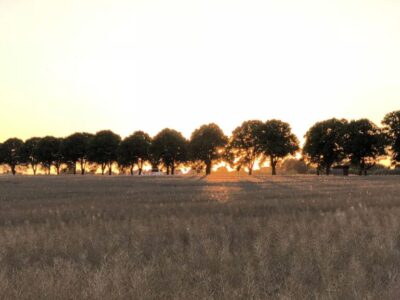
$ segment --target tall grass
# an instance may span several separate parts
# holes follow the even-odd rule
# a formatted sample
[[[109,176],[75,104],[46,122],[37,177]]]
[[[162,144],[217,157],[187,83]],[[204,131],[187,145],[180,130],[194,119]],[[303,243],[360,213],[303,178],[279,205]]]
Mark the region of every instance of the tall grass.
[[[210,299],[392,299],[396,299],[400,292],[400,178],[396,176],[359,178],[299,176],[281,177],[194,177],[171,178],[91,177],[0,177],[0,295],[2,299]]]

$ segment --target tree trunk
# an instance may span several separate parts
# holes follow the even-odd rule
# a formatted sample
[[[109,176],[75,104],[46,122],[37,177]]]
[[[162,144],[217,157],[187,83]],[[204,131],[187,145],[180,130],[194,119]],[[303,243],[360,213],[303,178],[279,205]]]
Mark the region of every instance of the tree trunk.
[[[168,164],[166,167],[166,175],[169,175],[170,173],[170,167]]]
[[[85,173],[85,163],[83,159],[81,160],[80,161],[81,171],[81,175],[84,175]]]
[[[277,163],[273,158],[272,156],[270,159],[270,162],[272,170],[272,175],[276,175],[276,165]]]
[[[175,167],[173,164],[171,167],[171,175],[174,175],[175,173]]]
[[[77,168],[76,167],[76,162],[74,162],[73,165],[73,174],[76,175]]]
[[[11,168],[12,174],[15,175],[16,174],[16,170],[14,165],[12,165]]]
[[[320,167],[317,167],[317,176],[321,175],[320,174]]]
[[[133,168],[135,167],[131,166],[130,169],[130,174],[132,177],[133,173]]]
[[[361,160],[360,163],[359,176],[362,176],[365,171],[366,171],[365,164],[364,160]]]
[[[251,159],[247,166],[248,170],[248,175],[252,175],[254,166],[254,161],[252,160]]]
[[[211,173],[211,169],[212,165],[211,160],[210,162],[206,162],[206,175],[210,175]]]
[[[37,170],[37,166],[33,165],[32,166],[33,174],[36,175]]]
[[[367,166],[364,162],[364,176],[367,176],[367,171],[372,168],[376,165],[376,162],[372,162],[374,163],[370,165],[367,164]]]
[[[56,166],[56,172],[58,176],[60,173],[60,166]]]
[[[328,165],[327,167],[326,165],[325,172],[328,177],[330,174],[330,165]]]
[[[104,175],[106,166],[107,165],[103,164],[102,163],[101,168],[102,175]]]
[[[137,164],[138,166],[138,175],[140,176],[142,173],[143,166],[144,164],[142,159],[139,159]]]
[[[48,175],[51,175],[51,166],[52,165],[48,166]]]
[[[112,163],[109,163],[108,170],[108,175],[111,176],[112,174]]]

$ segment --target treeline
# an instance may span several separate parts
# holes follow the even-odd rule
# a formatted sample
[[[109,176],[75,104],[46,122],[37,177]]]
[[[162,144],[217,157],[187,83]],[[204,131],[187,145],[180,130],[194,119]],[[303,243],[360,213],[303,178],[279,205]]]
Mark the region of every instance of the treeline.
[[[277,164],[288,156],[301,152],[303,160],[316,168],[318,173],[323,171],[328,175],[333,166],[343,164],[351,165],[359,170],[360,175],[367,174],[367,170],[374,166],[378,158],[389,154],[393,165],[400,163],[400,110],[386,114],[381,127],[366,119],[348,121],[344,119],[331,119],[316,123],[306,133],[304,146],[300,150],[298,138],[291,132],[290,124],[279,120],[271,120],[264,122],[257,120],[245,121],[233,131],[228,138],[216,124],[204,125],[194,131],[188,141],[179,131],[166,128],[153,137],[142,131],[137,131],[124,139],[109,130],[100,131],[95,134],[85,133],[76,133],[64,138],[48,136],[42,138],[34,137],[23,141],[17,138],[10,138],[0,145],[0,164],[8,166],[14,175],[18,166],[30,167],[35,175],[40,165],[49,175],[53,166],[59,175],[62,166],[66,166],[76,175],[78,165],[82,176],[89,165],[98,166],[103,174],[112,174],[112,167],[116,164],[121,172],[128,170],[133,175],[136,168],[141,176],[145,164],[151,164],[153,170],[162,170],[169,174],[174,174],[176,169],[183,166],[190,167],[198,172],[210,173],[214,164],[224,161],[237,170],[245,168],[251,175],[256,162],[263,163],[268,160],[274,176]]]

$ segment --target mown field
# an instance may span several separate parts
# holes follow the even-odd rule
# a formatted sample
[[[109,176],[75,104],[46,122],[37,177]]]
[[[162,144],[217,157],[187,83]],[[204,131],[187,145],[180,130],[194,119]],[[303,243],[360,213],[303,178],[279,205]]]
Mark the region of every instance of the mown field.
[[[230,175],[205,177],[147,177],[55,176],[21,177],[0,176],[0,299],[6,299],[398,299],[400,294],[400,176],[342,177],[292,176],[283,177]]]

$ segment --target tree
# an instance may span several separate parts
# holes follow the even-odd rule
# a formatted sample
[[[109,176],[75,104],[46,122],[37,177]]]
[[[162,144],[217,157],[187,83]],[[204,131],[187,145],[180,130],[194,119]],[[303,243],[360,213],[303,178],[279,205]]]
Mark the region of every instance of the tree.
[[[305,136],[305,143],[303,149],[304,156],[313,164],[317,164],[317,173],[318,175],[321,169],[325,169],[326,174],[329,175],[331,167],[334,163],[338,163],[345,157],[344,148],[344,135],[347,121],[343,119],[341,120],[335,118],[316,123],[308,130]]]
[[[254,165],[257,159],[261,157],[263,153],[263,149],[261,141],[262,135],[262,131],[264,127],[264,122],[257,120],[253,120],[249,121],[244,122],[232,132],[232,135],[228,144],[226,152],[226,160],[228,160],[232,167],[239,169],[243,166],[246,166],[248,169],[248,174],[251,175],[253,170]]]
[[[169,175],[170,171],[173,176],[178,165],[187,162],[187,140],[183,137],[181,133],[177,131],[172,129],[166,128],[160,132],[153,138],[153,142],[151,146],[151,151],[152,159],[153,164],[162,163],[166,169],[166,174]]]
[[[73,173],[76,174],[76,166],[78,162],[81,169],[81,174],[84,175],[86,166],[88,159],[89,145],[91,140],[93,136],[92,134],[83,132],[84,133],[75,133],[65,138],[62,145],[62,153],[66,162],[73,167]]]
[[[288,123],[278,120],[273,119],[268,121],[264,124],[261,136],[262,151],[264,155],[270,159],[270,163],[272,171],[272,175],[276,175],[276,166],[279,161],[289,155],[293,155],[299,148],[299,143],[297,137],[293,134],[292,134],[290,125]]]
[[[362,119],[358,120],[354,120],[347,124],[344,136],[344,149],[346,156],[350,159],[351,163],[359,169],[359,175],[367,175],[367,171],[375,165],[377,157],[385,154],[386,139],[381,129],[377,127],[374,123],[367,119]]]
[[[89,153],[88,151],[90,161],[94,162],[100,165],[102,174],[103,176],[106,168],[108,166],[108,172],[110,176],[112,173],[112,165],[117,159],[117,151],[119,144],[121,140],[120,136],[116,134],[109,130],[104,130],[96,133],[90,141],[89,146]]]
[[[204,163],[200,161],[196,160],[198,161],[192,161],[191,164],[191,170],[195,171],[198,174],[202,173],[204,169]]]
[[[117,154],[118,158],[118,162],[121,166],[129,168],[131,176],[133,173],[134,165],[138,165],[138,172],[141,176],[143,168],[145,162],[150,160],[150,154],[151,140],[150,136],[146,133],[142,131],[136,131],[131,135],[124,139],[120,144],[118,148]]]
[[[17,138],[10,138],[3,143],[0,149],[0,159],[2,162],[10,167],[13,175],[17,174],[16,173],[16,168],[21,162],[22,164],[22,159],[21,152],[23,144],[23,141]]]
[[[286,172],[291,173],[302,174],[306,174],[308,170],[307,165],[302,159],[289,158],[284,160],[281,166],[281,169]]]
[[[31,167],[34,175],[36,175],[37,171],[37,168],[40,163],[39,154],[39,143],[41,139],[41,138],[37,137],[33,137],[25,141],[21,150],[22,160],[25,164]]]
[[[386,115],[383,120],[382,123],[386,127],[384,129],[388,137],[390,148],[392,155],[392,165],[396,165],[400,163],[400,110],[398,111],[394,111]]]
[[[190,157],[192,161],[200,161],[204,163],[206,167],[206,175],[211,174],[212,164],[222,159],[224,155],[224,148],[228,142],[228,138],[224,134],[222,130],[216,124],[212,123],[210,124],[204,125],[197,129],[192,133],[189,145],[189,149]]]
[[[41,164],[48,170],[49,176],[51,172],[51,166],[54,165],[56,169],[57,175],[59,175],[61,166],[64,161],[61,151],[62,139],[51,136],[47,136],[39,140],[38,147],[38,158]]]

